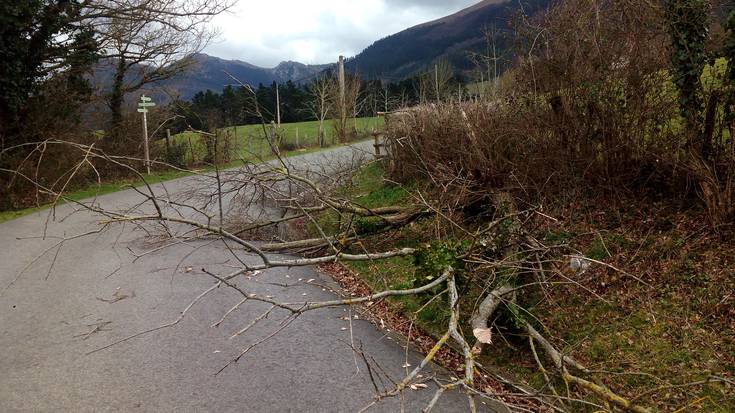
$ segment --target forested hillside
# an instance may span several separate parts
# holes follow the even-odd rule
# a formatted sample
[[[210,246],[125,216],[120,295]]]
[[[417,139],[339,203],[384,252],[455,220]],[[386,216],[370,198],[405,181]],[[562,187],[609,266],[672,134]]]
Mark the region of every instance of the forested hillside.
[[[523,14],[530,16],[548,6],[550,0],[523,0],[518,2],[503,0],[485,0],[471,7],[447,17],[413,27],[375,42],[348,63],[349,69],[367,77],[394,80],[400,80],[426,68],[439,58],[447,58],[456,68],[463,69],[473,68],[472,52],[487,53],[488,41],[496,43],[497,52],[501,54],[511,45],[509,33],[515,21],[521,18]]]

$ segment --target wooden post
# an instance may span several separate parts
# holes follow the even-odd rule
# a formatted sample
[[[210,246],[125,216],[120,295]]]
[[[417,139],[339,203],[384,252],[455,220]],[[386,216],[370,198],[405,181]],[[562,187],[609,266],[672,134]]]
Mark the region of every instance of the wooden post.
[[[277,117],[277,125],[280,126],[281,124],[281,116],[280,101],[279,86],[277,82],[276,83],[276,89]]]
[[[374,142],[375,154],[376,159],[380,159],[384,157],[385,156],[381,154],[380,148],[385,145],[380,141],[381,136],[382,138],[382,133],[375,130],[372,134],[374,138]]]
[[[171,147],[171,134],[170,129],[166,129],[166,146],[167,154],[169,154]]]
[[[296,129],[296,147],[297,149],[300,148],[299,130],[297,127]]]
[[[435,84],[437,103],[441,102],[440,101],[440,96],[439,83],[438,64],[435,64]]]
[[[339,58],[339,69],[338,73],[339,79],[339,106],[340,116],[339,120],[340,124],[340,131],[345,134],[347,133],[346,129],[347,125],[346,102],[346,79],[344,63],[344,56],[340,55]],[[346,140],[347,136],[340,136],[339,139]]]
[[[346,87],[345,84],[346,80],[345,75],[344,56],[339,55],[339,71],[338,75],[339,77],[340,107],[341,113],[345,113],[345,91]]]
[[[148,135],[147,120],[147,113],[143,111],[143,127],[144,147],[144,151],[146,171],[149,176],[151,172],[150,167],[149,139]]]

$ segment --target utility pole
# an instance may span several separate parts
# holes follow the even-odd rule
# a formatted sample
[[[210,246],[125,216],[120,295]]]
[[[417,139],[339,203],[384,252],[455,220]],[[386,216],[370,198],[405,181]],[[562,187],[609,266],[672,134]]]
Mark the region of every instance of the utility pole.
[[[333,140],[338,137],[342,141],[346,141],[347,137],[347,120],[348,116],[347,113],[346,90],[346,80],[344,62],[344,56],[340,55],[339,57],[338,68],[339,94],[339,131],[338,136],[333,136]]]
[[[281,114],[280,101],[279,86],[277,82],[276,83],[276,91],[277,111],[277,124],[280,128],[281,122]]]
[[[344,113],[345,103],[345,57],[340,55],[339,60],[339,98],[340,108]]]
[[[343,119],[346,111],[345,84],[345,73],[344,60],[344,56],[340,55],[339,58],[339,72],[338,77],[339,75],[340,101],[340,113]]]

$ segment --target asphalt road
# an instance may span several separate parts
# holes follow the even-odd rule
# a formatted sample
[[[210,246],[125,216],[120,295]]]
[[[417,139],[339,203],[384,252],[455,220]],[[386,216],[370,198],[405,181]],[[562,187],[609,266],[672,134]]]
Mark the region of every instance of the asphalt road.
[[[277,310],[254,329],[234,339],[229,338],[269,308],[257,303],[246,303],[219,327],[210,327],[242,298],[232,290],[221,288],[207,295],[178,324],[92,354],[86,354],[129,335],[174,321],[191,301],[215,283],[200,268],[226,273],[239,264],[222,244],[205,241],[183,243],[136,258],[136,254],[154,249],[158,244],[141,230],[128,225],[66,242],[61,249],[52,248],[60,239],[95,230],[101,217],[63,205],[47,226],[48,211],[37,213],[0,225],[0,412],[355,412],[371,402],[375,393],[368,369],[350,346],[358,347],[383,370],[378,386],[402,379],[408,363],[415,366],[421,355],[406,351],[390,335],[358,317],[351,309],[337,308],[307,313],[218,375],[214,374],[239,352],[275,331],[286,314]],[[335,295],[321,287],[333,282],[312,268],[270,269],[244,282],[255,292],[296,301],[333,299]],[[378,412],[421,411],[433,394],[432,388],[407,392],[402,399],[388,399],[368,410]],[[303,165],[320,165],[353,156],[353,148],[341,148],[318,154],[303,155],[292,160]],[[131,190],[99,197],[96,202],[110,209],[137,204],[144,198]],[[435,412],[467,412],[467,397],[455,392],[443,397]],[[197,178],[185,178],[164,184],[168,193],[190,191],[199,185]],[[370,149],[368,144],[360,144],[362,150]]]

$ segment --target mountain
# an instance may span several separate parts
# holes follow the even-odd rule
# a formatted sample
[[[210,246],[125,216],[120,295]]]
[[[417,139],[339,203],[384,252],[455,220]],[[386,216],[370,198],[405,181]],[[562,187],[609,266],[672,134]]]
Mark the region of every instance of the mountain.
[[[471,52],[485,53],[487,43],[484,31],[492,26],[501,33],[497,38],[497,46],[501,52],[508,49],[510,42],[503,34],[511,32],[511,21],[520,15],[521,11],[527,15],[532,15],[547,7],[552,0],[485,0],[454,14],[429,22],[418,25],[377,41],[346,63],[346,69],[368,79],[378,78],[390,81],[398,81],[431,67],[437,59],[446,58],[459,70],[473,69],[473,64],[468,57]],[[199,92],[209,90],[220,92],[225,86],[238,84],[233,78],[256,87],[261,84],[307,81],[335,65],[307,65],[287,60],[272,68],[264,68],[239,60],[226,60],[201,53],[194,56],[195,63],[189,71],[174,78],[160,82],[154,86],[177,92],[183,99],[189,99]],[[93,83],[104,90],[111,84],[114,63],[109,60],[101,63],[94,72]],[[165,99],[166,94],[160,94],[160,99]],[[153,89],[148,93],[157,94]]]
[[[282,62],[274,68],[265,68],[257,66],[238,60],[226,60],[201,53],[193,56],[194,63],[186,72],[167,80],[158,82],[145,88],[149,94],[153,95],[160,99],[165,99],[167,95],[155,90],[159,88],[178,93],[183,99],[191,99],[197,92],[209,90],[220,92],[226,85],[236,85],[240,82],[251,85],[256,88],[261,83],[268,85],[275,81],[282,83],[289,81],[299,82],[306,81],[327,69],[331,65],[306,65],[298,62],[288,61]],[[115,60],[107,59],[100,62],[94,69],[90,79],[94,85],[103,90],[109,90],[115,70]],[[140,70],[132,69],[126,77],[128,82],[133,82],[141,77],[144,67],[140,66]]]
[[[485,0],[449,16],[415,26],[385,38],[374,43],[347,63],[347,69],[368,78],[379,78],[387,80],[399,80],[410,76],[431,66],[437,59],[446,58],[458,69],[469,69],[473,65],[468,58],[469,52],[484,52],[487,44],[484,30],[493,27],[502,33],[511,31],[511,21],[522,12],[530,16],[547,7],[551,0]],[[498,37],[498,48],[507,48],[509,43],[502,35]]]
[[[238,81],[257,87],[259,83],[270,84],[275,81],[282,83],[289,81],[299,82],[304,81],[327,69],[330,65],[306,65],[298,62],[290,61],[282,62],[274,68],[265,68],[257,66],[238,60],[227,60],[203,54],[194,55],[195,64],[189,71],[164,83],[165,87],[177,90],[183,98],[188,99],[198,92],[209,89],[218,92],[228,85],[237,85]]]

